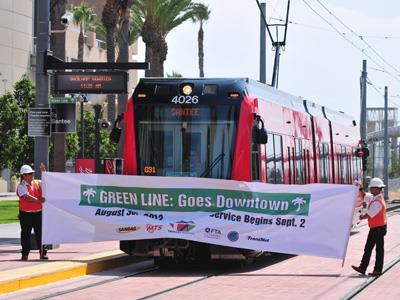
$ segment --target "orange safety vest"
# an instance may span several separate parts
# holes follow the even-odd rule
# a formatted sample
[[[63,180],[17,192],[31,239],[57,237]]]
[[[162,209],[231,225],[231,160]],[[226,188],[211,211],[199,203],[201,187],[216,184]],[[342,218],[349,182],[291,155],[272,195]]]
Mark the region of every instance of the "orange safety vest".
[[[384,198],[382,194],[378,194],[380,195],[374,196],[373,200],[369,202],[368,209],[373,203],[378,202],[381,204],[382,208],[373,218],[369,217],[368,218],[368,224],[370,228],[373,228],[383,226],[387,224],[386,208],[386,204],[384,200]]]
[[[20,197],[18,193],[18,188],[16,192],[16,193],[19,198],[19,210],[27,212],[38,212],[42,210],[42,203],[37,203],[26,200],[25,197]],[[33,184],[32,186],[25,182],[21,182],[20,185],[25,185],[28,191],[28,194],[35,197],[39,199],[41,199],[42,195],[42,193],[41,189],[37,180],[33,180]]]

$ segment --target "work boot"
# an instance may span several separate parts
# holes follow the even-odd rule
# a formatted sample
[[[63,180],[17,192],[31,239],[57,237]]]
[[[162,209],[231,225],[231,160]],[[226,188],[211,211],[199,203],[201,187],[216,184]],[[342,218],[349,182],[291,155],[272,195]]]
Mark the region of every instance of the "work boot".
[[[367,270],[360,268],[362,267],[352,266],[351,266],[354,270],[363,275],[365,275],[365,271]]]
[[[40,254],[40,259],[47,260],[48,260],[47,251],[45,250],[41,253]]]
[[[368,275],[378,277],[376,276],[381,276],[382,274],[382,272],[376,271],[374,270],[373,272],[369,273],[368,274]]]

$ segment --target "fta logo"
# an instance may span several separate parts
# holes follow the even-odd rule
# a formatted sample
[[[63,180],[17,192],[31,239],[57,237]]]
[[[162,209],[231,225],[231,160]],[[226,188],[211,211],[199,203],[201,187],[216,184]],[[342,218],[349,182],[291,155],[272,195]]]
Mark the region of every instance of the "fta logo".
[[[216,239],[220,239],[222,233],[220,229],[208,227],[204,229],[204,236],[209,238]]]
[[[170,227],[174,230],[169,232],[187,233],[190,232],[194,227],[195,229],[195,223],[192,221],[177,221],[179,222],[171,223],[170,222]]]
[[[146,231],[150,233],[154,233],[154,232],[162,230],[163,225],[159,225],[147,224],[146,227]]]

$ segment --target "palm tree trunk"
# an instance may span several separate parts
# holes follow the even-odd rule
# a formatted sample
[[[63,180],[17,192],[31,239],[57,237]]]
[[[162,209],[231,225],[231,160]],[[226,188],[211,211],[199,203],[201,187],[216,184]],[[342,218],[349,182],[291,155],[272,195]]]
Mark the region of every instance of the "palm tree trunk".
[[[80,32],[78,40],[78,61],[83,62],[84,48],[84,39],[83,28],[81,24]]]
[[[120,10],[119,36],[121,41],[117,62],[129,62],[129,44],[130,34],[129,30],[130,14],[130,8],[134,1],[126,1]],[[118,114],[122,114],[126,109],[128,98],[128,94],[119,94],[118,97]],[[117,153],[117,157],[123,157],[124,145],[124,137],[123,135],[118,144]]]
[[[198,34],[198,50],[199,68],[199,73],[200,77],[204,77],[204,43],[204,33],[202,24],[201,22],[200,27]]]
[[[145,61],[150,63],[150,67],[149,68],[145,70],[145,77],[152,77],[152,49],[150,45],[148,44],[146,44],[145,53]]]
[[[107,37],[106,35],[107,43],[107,62],[115,62],[115,28],[107,28]],[[114,122],[115,118],[115,105],[116,101],[115,96],[114,94],[109,94],[107,97],[107,103],[108,101],[107,110],[107,119],[112,123]]]

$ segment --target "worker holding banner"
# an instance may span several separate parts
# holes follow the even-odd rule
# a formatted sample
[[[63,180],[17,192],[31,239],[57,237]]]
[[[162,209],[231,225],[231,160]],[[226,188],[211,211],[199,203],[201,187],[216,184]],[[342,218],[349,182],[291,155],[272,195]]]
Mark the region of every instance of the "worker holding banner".
[[[370,182],[369,187],[373,197],[368,202],[368,209],[367,213],[360,216],[360,219],[368,219],[368,224],[370,228],[363,255],[360,266],[351,266],[354,270],[364,275],[369,263],[373,248],[376,247],[376,257],[374,271],[368,275],[375,276],[380,276],[382,273],[384,258],[384,237],[387,231],[387,225],[386,206],[384,198],[381,192],[385,186],[380,178],[373,178]]]
[[[34,170],[28,165],[23,165],[20,170],[21,180],[17,188],[16,193],[19,199],[19,215],[21,230],[21,237],[22,255],[21,260],[24,261],[28,260],[28,256],[30,251],[30,235],[33,227],[37,244],[40,250],[40,259],[48,259],[47,254],[41,243],[42,219],[42,202],[44,202],[44,198],[42,196],[41,182],[38,180],[34,180]],[[44,172],[45,168],[43,162],[40,166],[41,171]]]

